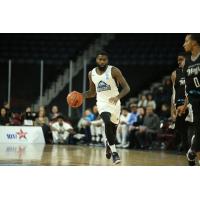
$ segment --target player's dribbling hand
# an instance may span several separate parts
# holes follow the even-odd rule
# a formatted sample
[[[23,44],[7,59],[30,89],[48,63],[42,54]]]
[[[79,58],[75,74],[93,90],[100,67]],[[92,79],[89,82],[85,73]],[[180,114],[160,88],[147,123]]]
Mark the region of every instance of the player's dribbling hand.
[[[116,105],[119,99],[117,96],[115,97],[113,97],[109,98],[109,102]]]

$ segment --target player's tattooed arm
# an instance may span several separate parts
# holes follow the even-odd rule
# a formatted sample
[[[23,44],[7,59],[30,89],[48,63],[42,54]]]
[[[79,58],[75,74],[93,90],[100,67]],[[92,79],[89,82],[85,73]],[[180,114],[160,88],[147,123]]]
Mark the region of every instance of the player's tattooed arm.
[[[96,96],[96,91],[95,84],[93,82],[91,77],[92,73],[91,70],[88,74],[89,82],[89,90],[84,93],[82,93],[83,97],[86,98],[92,98]]]
[[[130,88],[126,80],[119,69],[115,67],[113,67],[112,70],[112,76],[117,82],[118,83],[121,85],[122,89],[119,94],[118,96],[110,98],[109,101],[112,103],[116,104],[118,100],[119,100],[125,96],[130,92]]]
[[[173,90],[171,100],[171,116],[174,121],[176,118],[177,113],[176,113],[175,98],[175,87],[176,75],[176,71],[173,71],[171,75],[172,84],[173,86]]]

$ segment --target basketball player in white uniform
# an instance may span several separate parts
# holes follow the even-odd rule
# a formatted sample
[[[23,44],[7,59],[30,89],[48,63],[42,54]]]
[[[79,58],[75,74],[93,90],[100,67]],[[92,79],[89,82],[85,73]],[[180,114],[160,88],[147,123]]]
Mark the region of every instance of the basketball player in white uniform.
[[[97,105],[98,111],[105,124],[105,132],[107,140],[106,145],[106,156],[108,160],[112,157],[114,165],[120,163],[120,158],[116,150],[116,129],[119,122],[121,107],[120,99],[129,93],[130,88],[127,82],[123,76],[120,70],[114,66],[108,65],[108,56],[106,52],[102,52],[97,54],[96,61],[97,67],[93,69],[93,70],[89,72],[89,90],[82,94],[84,98],[91,98],[96,96],[97,101]],[[117,85],[121,85],[122,89],[119,93]]]

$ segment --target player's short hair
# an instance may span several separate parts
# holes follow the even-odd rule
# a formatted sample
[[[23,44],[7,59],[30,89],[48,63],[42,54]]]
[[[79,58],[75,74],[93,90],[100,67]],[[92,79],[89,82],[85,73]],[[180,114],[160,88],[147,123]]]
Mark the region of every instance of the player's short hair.
[[[108,53],[105,51],[99,51],[96,55],[96,59],[99,55],[103,55],[108,57]]]
[[[190,33],[192,34],[188,34],[190,35],[192,40],[196,41],[198,44],[199,46],[200,44],[200,33]]]

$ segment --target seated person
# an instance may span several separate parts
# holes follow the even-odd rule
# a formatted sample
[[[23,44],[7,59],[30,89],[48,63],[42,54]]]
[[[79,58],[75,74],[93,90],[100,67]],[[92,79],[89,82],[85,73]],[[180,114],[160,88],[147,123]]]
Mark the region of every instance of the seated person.
[[[153,98],[152,94],[148,94],[147,97],[147,107],[150,107],[150,105],[153,109],[154,111],[156,108],[156,103],[154,99]]]
[[[50,121],[52,122],[56,121],[57,117],[62,113],[59,113],[59,111],[58,106],[54,105],[55,106],[52,106],[50,115],[49,116]]]
[[[76,134],[72,126],[68,123],[64,121],[64,117],[61,115],[60,114],[57,118],[56,122],[55,122],[51,124],[51,128],[53,136],[53,140],[54,144],[65,144],[67,143],[70,136],[70,135],[74,135]]]
[[[159,113],[160,120],[166,121],[166,119],[167,121],[169,117],[170,119],[170,110],[168,105],[166,104],[162,104],[161,109]]]
[[[134,148],[132,147],[136,148],[139,148],[139,146],[135,137],[135,133],[143,123],[144,119],[145,111],[143,107],[139,107],[137,110],[137,119],[133,124],[129,126],[129,131],[128,140],[130,144],[130,145],[126,147]]]
[[[15,112],[14,112],[11,114],[10,125],[14,126],[18,126],[22,125],[21,115],[19,113]]]
[[[120,143],[116,146],[118,147],[126,147],[127,143],[128,135],[128,125],[129,113],[128,108],[124,108],[126,107],[122,108],[122,111],[120,116],[120,120],[119,124],[117,128],[117,142]]]
[[[5,101],[3,105],[3,106],[6,110],[6,113],[9,118],[10,118],[12,113],[11,109],[10,104],[9,102]]]
[[[51,130],[50,130],[48,117],[46,117],[45,111],[41,109],[38,114],[38,119],[37,117],[34,123],[35,126],[41,126],[42,128],[45,140],[46,143],[48,144],[52,143],[52,137]]]
[[[133,104],[130,105],[130,109],[131,111],[128,118],[128,125],[132,126],[130,125],[132,125],[136,122],[137,122],[138,113],[137,112],[137,105],[133,103]]]
[[[94,105],[92,111],[94,112],[92,112],[94,116],[94,120],[98,118],[99,118],[99,114],[98,109],[96,105]]]
[[[91,131],[90,129],[91,121],[95,120],[94,119],[94,114],[89,110],[91,109],[86,109],[84,113],[82,118],[80,119],[78,123],[78,127],[79,131],[83,133],[84,135],[85,133],[85,141],[88,145],[91,141]]]
[[[147,148],[152,149],[152,145],[153,137],[155,137],[159,130],[160,126],[160,120],[157,114],[154,113],[153,108],[152,106],[148,106],[146,110],[146,114],[144,118],[144,122],[142,126],[139,126],[139,127],[135,134],[140,146],[141,149]]]
[[[48,125],[49,123],[48,117],[46,117],[45,113],[46,112],[42,110],[40,111],[39,111],[38,115],[38,119],[37,117],[34,124],[36,125],[34,126],[39,126]]]
[[[90,122],[91,139],[92,144],[100,143],[104,142],[103,140],[105,136],[105,130],[104,130],[105,128],[103,120],[99,117],[97,117],[96,120]]]
[[[146,108],[147,104],[147,100],[145,95],[141,95],[140,98],[140,99],[137,105],[139,106],[137,107],[141,107]]]
[[[24,114],[22,116],[23,120],[21,121],[23,121],[23,125],[28,126],[33,126],[34,125],[34,121],[37,116],[37,115],[34,111],[33,113],[31,107],[27,107]]]
[[[5,108],[3,108],[5,107],[1,108],[0,115],[0,125],[8,126],[10,123],[10,121]]]
[[[92,111],[92,113],[90,113],[90,109],[86,110],[85,117],[86,122],[90,127],[91,139],[91,143],[94,144],[102,144],[103,141],[104,143],[104,135],[105,137],[104,132],[105,132],[104,128],[104,124],[102,119],[100,118],[97,107],[98,106],[94,105]],[[89,116],[88,118],[87,116],[88,114]]]

